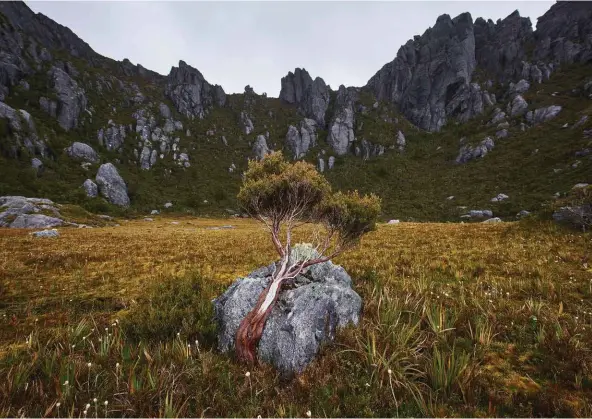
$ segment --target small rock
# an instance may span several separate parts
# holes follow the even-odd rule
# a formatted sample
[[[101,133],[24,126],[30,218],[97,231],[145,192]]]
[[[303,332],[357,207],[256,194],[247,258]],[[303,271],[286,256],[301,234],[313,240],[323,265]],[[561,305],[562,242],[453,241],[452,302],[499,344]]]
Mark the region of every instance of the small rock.
[[[509,196],[505,194],[501,193],[495,197],[491,199],[491,202],[500,202],[505,200],[509,198]]]
[[[508,137],[508,133],[507,129],[503,129],[501,130],[496,132],[496,137],[499,138],[504,138]]]
[[[164,206],[165,208],[169,208],[173,207],[173,204],[169,202],[165,203]]]
[[[43,164],[41,160],[37,158],[33,158],[31,161],[31,165],[33,169],[34,169],[38,172],[42,171],[43,167]]]
[[[449,196],[445,199],[450,200],[452,200],[456,197],[454,196]]]
[[[59,233],[57,229],[50,229],[52,230],[47,230],[39,231],[31,233],[33,236],[38,237],[58,237],[59,235]]]
[[[574,189],[579,189],[586,188],[590,185],[587,183],[579,183],[575,185],[571,188]]]
[[[152,210],[151,213],[151,215],[158,215],[159,213],[159,211],[157,210]]]
[[[400,220],[396,219],[392,219],[390,220],[389,220],[387,224],[399,224],[400,222]]]
[[[151,219],[153,218],[146,217],[145,219],[144,217],[144,221],[150,221],[150,222],[155,220]]]
[[[498,217],[493,217],[495,218],[486,219],[488,220],[483,221],[483,223],[498,223],[503,221]]]
[[[588,116],[587,115],[583,115],[572,127],[572,128],[576,128],[582,125],[588,120]]]
[[[516,218],[520,219],[529,216],[531,213],[529,211],[525,210],[521,210],[516,216]]]

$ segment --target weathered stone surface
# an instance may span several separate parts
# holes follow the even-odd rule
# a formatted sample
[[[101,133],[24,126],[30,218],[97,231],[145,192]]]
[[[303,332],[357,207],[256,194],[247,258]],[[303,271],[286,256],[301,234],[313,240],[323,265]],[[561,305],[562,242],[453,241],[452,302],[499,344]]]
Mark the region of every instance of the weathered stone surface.
[[[508,131],[507,129],[503,129],[496,132],[496,137],[499,138],[504,138],[508,137]]]
[[[522,94],[528,91],[530,87],[530,83],[527,81],[523,79],[521,79],[518,83],[514,84],[512,83],[510,84],[509,95],[512,96],[518,94]]]
[[[374,144],[370,142],[365,139],[363,139],[360,144],[361,153],[360,153],[363,160],[367,160],[373,157],[376,157],[384,154],[385,148],[383,145],[378,144]]]
[[[328,159],[328,169],[331,170],[334,166],[336,159],[334,156],[330,156]]]
[[[336,102],[336,111],[335,116],[330,124],[327,142],[338,156],[346,154],[349,150],[351,145],[355,140],[354,127],[355,123],[354,110],[354,105],[357,99],[357,93],[354,88],[346,88],[342,84],[338,90]]]
[[[82,186],[85,190],[87,196],[90,197],[97,197],[98,195],[98,187],[95,182],[94,182],[90,179],[86,179]]]
[[[505,200],[509,198],[509,196],[505,194],[501,193],[495,197],[491,199],[491,202],[500,202]]]
[[[316,130],[317,126],[315,121],[311,119],[306,118],[300,122],[299,127],[289,126],[286,136],[286,144],[291,151],[294,159],[302,158],[308,152],[309,148],[314,147],[317,139]]]
[[[321,173],[323,173],[325,169],[325,162],[323,158],[319,158],[318,161],[318,171]]]
[[[284,102],[297,105],[299,110],[305,117],[314,120],[320,127],[325,128],[325,114],[329,104],[330,98],[330,94],[329,89],[322,78],[318,77],[313,80],[309,74],[305,69],[296,68],[294,73],[290,72],[281,81],[281,89],[279,97]]]
[[[517,94],[508,105],[508,113],[513,117],[524,115],[528,109],[528,104],[524,98],[519,94]]]
[[[270,149],[268,148],[266,139],[264,135],[258,135],[254,143],[253,148],[253,153],[256,159],[259,160],[263,159],[263,158],[266,154],[270,153]]]
[[[404,150],[406,146],[406,139],[402,131],[399,130],[397,134],[396,144],[397,144],[398,149],[400,152],[404,151]]]
[[[37,171],[38,172],[40,172],[43,168],[43,163],[40,159],[36,158],[33,158],[31,161],[31,167]]]
[[[467,12],[452,19],[447,15],[440,16],[433,28],[429,29],[421,36],[409,41],[400,48],[394,61],[385,65],[366,85],[372,89],[378,100],[385,100],[399,105],[405,116],[418,127],[431,131],[439,131],[447,120],[446,107],[449,101],[462,89],[470,89],[470,81],[476,65],[475,52],[475,41],[472,18]]]
[[[533,112],[534,111],[529,111],[526,115],[527,122],[534,125],[549,121],[554,118],[559,114],[563,107],[556,105],[550,105],[552,106],[537,109]]]
[[[166,104],[162,103],[160,103],[159,106],[159,111],[161,116],[166,119],[170,119],[172,117],[172,113],[170,109]]]
[[[57,229],[53,229],[49,230],[46,230],[34,232],[31,234],[35,237],[59,237],[59,233]]]
[[[68,131],[78,126],[80,113],[86,109],[87,101],[84,90],[78,86],[77,82],[70,77],[64,70],[54,66],[48,71],[49,86],[56,93],[58,100],[56,105],[49,105],[48,110],[43,107],[52,116],[57,117],[58,123],[64,130]]]
[[[474,159],[486,157],[484,156],[493,149],[495,145],[494,141],[489,137],[487,137],[477,145],[474,146],[468,145],[461,146],[459,153],[456,159],[456,163],[462,164]]]
[[[127,192],[127,187],[124,181],[115,167],[112,163],[107,163],[100,166],[96,178],[96,183],[102,196],[106,198],[112,204],[126,207],[130,205],[130,201]]]
[[[304,100],[305,91],[312,86],[313,81],[306,69],[296,68],[294,73],[290,72],[286,76],[281,79],[281,89],[279,97],[284,102],[292,104],[301,104]]]
[[[65,151],[71,158],[88,162],[95,163],[99,162],[99,156],[93,148],[87,144],[79,142],[74,142],[71,146],[65,149]]]
[[[23,214],[17,216],[15,220],[10,224],[10,228],[47,228],[52,227],[59,226],[63,224],[63,220],[53,217],[48,216],[41,214]]]
[[[490,218],[482,222],[485,223],[498,223],[503,221],[498,217],[493,217],[495,218]]]
[[[165,89],[165,93],[171,100],[179,113],[190,119],[197,117],[203,119],[208,111],[215,105],[220,107],[225,105],[226,100],[226,96],[221,86],[209,84],[198,70],[190,66],[181,60],[178,67],[172,67],[171,71],[167,77],[167,83]]]
[[[310,267],[306,272],[295,279],[296,288],[283,290],[265,325],[257,350],[259,360],[271,364],[281,372],[288,375],[302,372],[318,353],[321,346],[332,341],[337,330],[351,324],[358,325],[362,300],[351,287],[351,279],[343,268],[329,262]],[[214,300],[215,320],[218,327],[218,348],[223,352],[233,350],[237,330],[241,321],[255,305],[259,296],[271,279],[274,264],[254,271],[244,278],[240,278],[229,287],[224,294]]]
[[[592,33],[592,4],[588,2],[557,2],[542,16],[538,18],[536,28],[536,43],[534,51],[534,59],[540,61],[553,61],[563,63],[588,63],[592,57],[592,45],[590,37]]]
[[[532,39],[533,33],[530,18],[520,16],[520,12],[516,11],[505,18],[494,23],[491,19],[486,21],[482,18],[476,18],[474,26],[475,48],[475,55],[479,67],[503,81],[510,79],[519,74],[522,69],[522,63],[526,58],[525,43]]]
[[[244,131],[246,135],[248,135],[254,130],[254,126],[253,123],[248,115],[245,111],[242,111],[240,115],[240,121],[242,125]]]

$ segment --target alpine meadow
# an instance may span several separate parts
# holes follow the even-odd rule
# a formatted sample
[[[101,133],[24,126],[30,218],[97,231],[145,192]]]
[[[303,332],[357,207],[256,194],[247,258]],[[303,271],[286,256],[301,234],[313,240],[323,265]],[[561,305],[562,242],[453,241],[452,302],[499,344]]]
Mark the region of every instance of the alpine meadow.
[[[336,90],[301,67],[278,80],[277,98],[245,86],[243,93],[228,93],[183,60],[165,76],[125,59],[121,62],[98,54],[72,31],[20,1],[0,2],[0,417],[592,417],[592,2],[558,1],[533,23],[517,11],[495,22],[467,14],[439,16],[433,26],[400,47],[389,45],[393,57],[361,87],[340,85]]]

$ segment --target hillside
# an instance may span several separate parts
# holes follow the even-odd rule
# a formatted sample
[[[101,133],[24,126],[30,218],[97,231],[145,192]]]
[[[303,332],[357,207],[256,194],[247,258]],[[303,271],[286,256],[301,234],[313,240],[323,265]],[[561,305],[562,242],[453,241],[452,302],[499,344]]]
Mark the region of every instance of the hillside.
[[[88,211],[121,214],[145,213],[172,203],[168,211],[184,211],[204,215],[219,215],[237,211],[235,196],[249,158],[261,158],[268,150],[282,150],[290,156],[313,162],[336,187],[378,193],[384,200],[384,218],[460,221],[470,209],[487,210],[504,219],[514,219],[521,210],[536,211],[578,183],[592,183],[592,135],[591,66],[592,3],[585,2],[559,2],[539,19],[534,32],[530,20],[515,13],[495,23],[463,14],[457,17],[440,16],[434,26],[401,47],[393,60],[371,77],[366,86],[329,88],[320,76],[313,79],[305,69],[297,69],[282,78],[279,99],[259,95],[247,85],[243,94],[227,95],[221,86],[211,85],[197,69],[182,61],[165,77],[125,60],[120,63],[95,53],[90,46],[65,27],[40,14],[34,14],[23,2],[2,2],[0,10],[0,194],[49,198],[58,203],[78,204]],[[490,201],[500,193],[509,196],[500,202]]]

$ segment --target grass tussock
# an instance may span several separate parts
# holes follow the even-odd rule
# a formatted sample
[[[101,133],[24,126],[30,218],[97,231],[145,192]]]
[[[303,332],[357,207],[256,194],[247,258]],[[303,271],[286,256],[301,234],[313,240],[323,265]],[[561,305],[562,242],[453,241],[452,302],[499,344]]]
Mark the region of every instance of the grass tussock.
[[[251,220],[233,220],[234,229],[210,230],[229,221],[157,217],[155,222],[121,221],[122,226],[96,229],[62,229],[59,239],[34,239],[23,231],[0,231],[0,415],[4,416],[143,417],[214,416],[305,416],[309,409],[312,416],[586,416],[592,415],[592,306],[591,235],[535,221],[495,224],[415,224],[383,225],[362,239],[361,246],[335,260],[349,271],[364,302],[361,326],[342,331],[301,376],[286,382],[267,365],[249,371],[230,356],[217,353],[210,299],[220,294],[233,279],[273,260],[274,252],[264,231]]]

